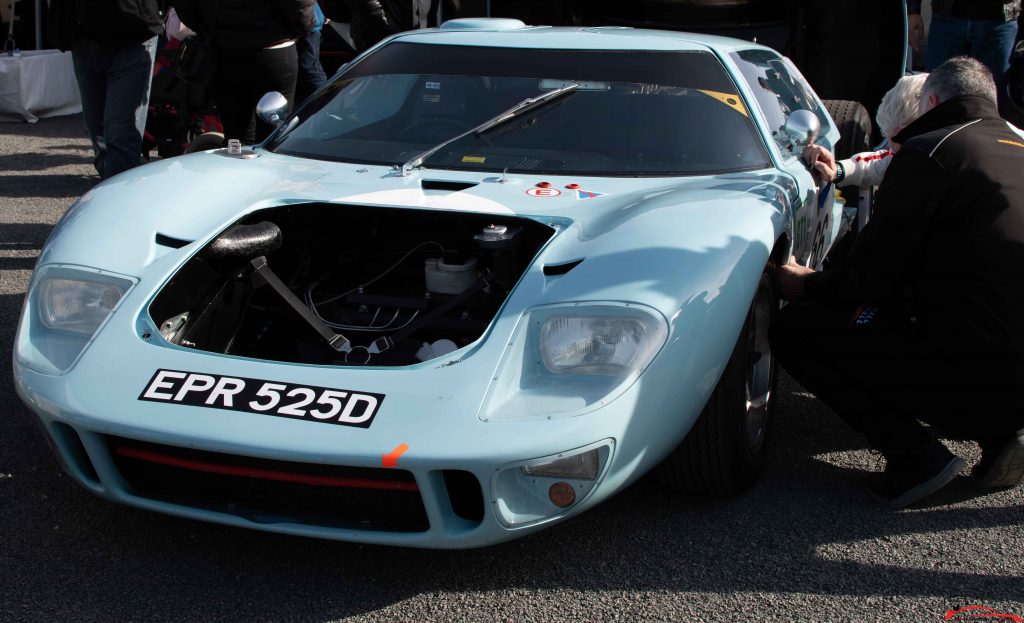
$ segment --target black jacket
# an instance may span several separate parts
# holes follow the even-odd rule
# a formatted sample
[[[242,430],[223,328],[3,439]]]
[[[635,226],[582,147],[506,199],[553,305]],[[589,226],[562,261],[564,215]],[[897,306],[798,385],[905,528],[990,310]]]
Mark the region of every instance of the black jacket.
[[[1024,382],[1024,370],[1018,364],[1024,360],[1024,140],[999,117],[995,105],[982,97],[962,96],[944,102],[915,121],[894,138],[903,146],[892,162],[879,189],[873,218],[860,233],[848,259],[837,269],[814,274],[806,280],[806,295],[816,302],[845,305],[879,304],[901,306],[925,340],[941,353],[961,355],[973,353],[985,361],[1014,361],[1016,378]]]
[[[224,50],[240,50],[261,49],[305,36],[312,32],[314,17],[313,0],[172,0],[181,22],[201,34],[217,48]]]
[[[140,43],[163,32],[163,21],[158,0],[52,0],[49,9],[48,21],[49,39],[57,47],[64,50],[71,49],[74,37],[83,37],[114,45]]]

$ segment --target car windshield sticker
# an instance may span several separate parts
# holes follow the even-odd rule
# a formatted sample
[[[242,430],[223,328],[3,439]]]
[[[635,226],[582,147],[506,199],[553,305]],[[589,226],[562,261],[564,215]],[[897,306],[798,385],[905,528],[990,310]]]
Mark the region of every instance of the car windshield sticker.
[[[745,116],[749,116],[742,102],[737,94],[731,94],[708,90],[698,89],[698,91],[722,103],[735,110]]]
[[[557,189],[548,187],[541,188],[535,187],[533,188],[529,188],[526,192],[528,195],[536,197],[556,197],[560,195],[561,191]]]
[[[256,379],[160,369],[156,372],[140,395],[139,400],[237,411],[364,428],[370,426],[385,397],[383,394],[345,390]]]
[[[441,83],[439,82],[433,82],[429,81],[425,83],[425,88],[428,89],[438,90],[441,89]]]
[[[467,155],[462,157],[461,162],[466,163],[482,164],[486,162],[486,157],[482,156],[471,156]]]
[[[606,194],[602,193],[580,189],[575,191],[577,200],[597,198]]]

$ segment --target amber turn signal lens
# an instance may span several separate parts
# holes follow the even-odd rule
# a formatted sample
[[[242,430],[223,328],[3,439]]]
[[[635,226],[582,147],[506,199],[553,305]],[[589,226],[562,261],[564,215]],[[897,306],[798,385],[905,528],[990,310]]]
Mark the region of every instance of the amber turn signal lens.
[[[565,482],[559,482],[552,485],[549,489],[549,499],[554,505],[560,508],[566,508],[570,506],[575,502],[576,494],[574,487],[570,484]]]

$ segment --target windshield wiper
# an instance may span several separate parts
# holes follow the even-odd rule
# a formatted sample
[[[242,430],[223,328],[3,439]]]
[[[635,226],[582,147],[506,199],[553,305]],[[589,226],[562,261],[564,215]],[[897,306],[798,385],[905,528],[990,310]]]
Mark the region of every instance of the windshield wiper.
[[[580,88],[580,84],[573,83],[545,93],[541,95],[523,100],[505,111],[462,133],[439,144],[417,155],[401,165],[394,165],[395,172],[402,176],[408,176],[413,169],[420,167],[427,158],[448,145],[457,141],[471,134],[480,135],[520,115],[546,104],[557,100],[575,91]]]

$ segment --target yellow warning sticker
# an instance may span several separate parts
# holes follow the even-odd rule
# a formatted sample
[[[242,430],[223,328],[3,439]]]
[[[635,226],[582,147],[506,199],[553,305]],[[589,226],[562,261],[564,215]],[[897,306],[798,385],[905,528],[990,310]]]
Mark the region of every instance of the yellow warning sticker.
[[[741,100],[737,94],[732,94],[700,89],[697,90],[702,93],[719,101],[747,117],[748,114]]]
[[[1002,139],[998,139],[996,140],[1000,143],[1012,145],[1019,147],[1024,148],[1024,143],[1023,143],[1016,141]]]
[[[465,163],[484,164],[486,160],[486,157],[480,156],[462,156],[461,162]]]

